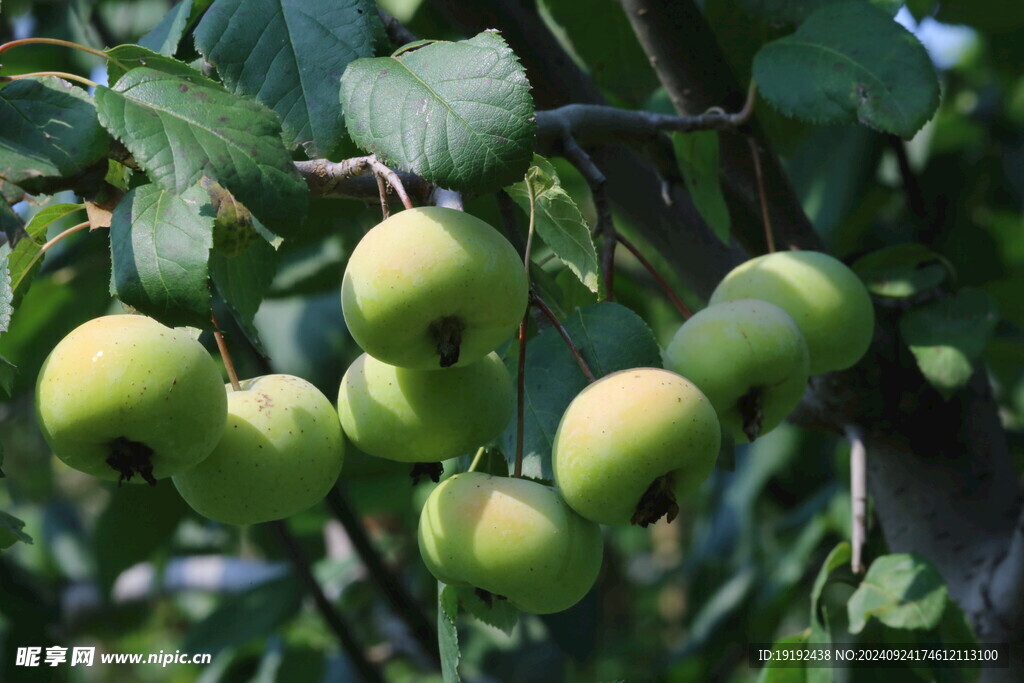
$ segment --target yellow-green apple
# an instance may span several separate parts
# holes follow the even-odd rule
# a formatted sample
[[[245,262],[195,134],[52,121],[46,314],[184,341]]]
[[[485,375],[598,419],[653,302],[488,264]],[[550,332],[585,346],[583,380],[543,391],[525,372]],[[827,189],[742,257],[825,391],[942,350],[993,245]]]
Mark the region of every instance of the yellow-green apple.
[[[562,416],[552,447],[552,462],[555,481],[569,505],[587,519],[604,524],[638,524],[644,527],[666,514],[670,522],[678,512],[677,500],[695,490],[711,473],[720,448],[721,430],[713,405],[693,383],[675,373],[657,368],[637,368],[609,374],[584,389],[575,397]]]
[[[824,253],[812,251],[784,251],[760,256],[738,266],[725,277],[712,294],[710,303],[715,304],[733,300],[754,298],[772,303],[786,311],[794,320],[803,334],[808,348],[811,375],[849,368],[863,356],[870,344],[874,329],[874,311],[870,296],[860,278],[842,262]]]
[[[308,508],[323,499],[338,478],[344,460],[344,439],[338,417],[330,401],[309,382],[294,376],[276,374],[243,381],[239,392],[227,387],[228,418],[223,437],[209,457],[197,466],[174,477],[173,481],[185,501],[204,517],[230,524],[245,525],[284,518]]]
[[[496,438],[504,429],[513,413],[515,396],[513,383],[505,366],[495,352],[470,365],[435,370],[411,370],[388,365],[365,353],[356,359],[347,371],[341,383],[338,399],[338,411],[344,431],[353,444],[367,454],[398,461],[433,463],[464,454]]]
[[[453,586],[472,586],[497,598],[505,598],[515,607],[525,612],[543,614],[565,610],[578,602],[595,583],[602,562],[602,540],[599,526],[577,515],[564,501],[555,489],[533,481],[470,472],[452,476],[433,489],[422,510],[418,532],[420,553],[429,571],[440,581]]]
[[[722,424],[727,427],[737,441],[751,441],[776,427],[799,403],[807,384],[809,369],[807,348],[802,334],[794,321],[785,311],[770,303],[754,299],[742,299],[715,304],[702,310],[685,322],[675,334],[665,350],[665,366],[692,381],[710,400]]]
[[[188,469],[207,457],[221,438],[226,420],[226,403],[220,371],[204,347],[184,331],[169,328],[148,317],[136,315],[111,315],[90,320],[69,333],[50,353],[41,368],[36,387],[36,413],[43,436],[55,454],[69,466],[104,479],[123,481],[144,480],[150,483]]]
[[[512,245],[490,225],[469,214],[449,208],[425,207],[398,212],[369,231],[352,252],[344,275],[341,293],[344,318],[354,339],[367,353],[386,363],[411,369],[427,369],[472,364],[497,348],[517,329],[527,307],[528,287],[524,266]]]

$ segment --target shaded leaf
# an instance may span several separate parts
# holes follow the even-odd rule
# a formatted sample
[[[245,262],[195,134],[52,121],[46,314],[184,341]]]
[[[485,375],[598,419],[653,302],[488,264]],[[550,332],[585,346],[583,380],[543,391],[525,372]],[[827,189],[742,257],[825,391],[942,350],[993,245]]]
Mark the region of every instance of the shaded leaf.
[[[526,476],[553,481],[551,466],[551,449],[555,433],[562,416],[572,399],[587,385],[587,381],[557,330],[550,327],[529,341],[526,354],[524,448],[523,472]],[[615,303],[605,302],[573,310],[563,323],[569,335],[582,354],[595,376],[599,378],[612,372],[638,367],[661,367],[661,353],[652,332],[645,322],[630,309]],[[512,421],[503,437],[503,449],[507,457],[514,458],[517,427]],[[515,373],[515,354],[511,354],[511,372]]]
[[[786,115],[818,123],[840,123],[857,121],[882,131],[910,138],[932,117],[939,104],[939,85],[931,60],[917,38],[877,7],[861,2],[841,2],[827,5],[811,14],[795,33],[767,44],[761,48],[754,60],[753,72],[763,97]]]
[[[438,582],[438,635],[442,674],[445,683],[458,683],[461,679],[458,671],[458,667],[461,657],[458,642],[458,634],[456,624],[458,609],[458,596],[454,588]]]
[[[0,90],[0,178],[32,190],[39,179],[73,176],[100,160],[107,151],[109,138],[98,123],[95,105],[85,91],[58,78],[46,77],[35,79],[22,79],[5,84]]]
[[[17,367],[1,355],[0,357],[0,388],[9,398],[12,394],[13,386],[17,371]],[[0,453],[0,464],[2,464],[2,453]]]
[[[672,135],[673,146],[688,190],[699,212],[716,236],[724,243],[728,244],[730,235],[731,223],[729,212],[721,189],[719,163],[719,141],[717,131],[699,131],[683,134],[678,132]]]
[[[753,14],[764,18],[772,23],[799,22],[806,18],[819,8],[828,5],[846,0],[739,0],[739,4]],[[863,2],[869,2],[887,13],[889,17],[894,17],[903,4],[902,0],[859,0]]]
[[[209,264],[212,281],[239,326],[256,349],[265,355],[254,320],[261,303],[269,291],[277,268],[277,251],[261,237],[257,237],[236,256],[230,257],[216,251],[212,253]]]
[[[0,230],[9,242],[16,241],[19,237],[23,235],[24,225],[21,218],[3,198],[0,198]],[[4,184],[10,187],[17,187],[5,182]]]
[[[114,212],[110,230],[113,292],[124,302],[170,326],[209,327],[211,304],[208,283],[208,264],[211,246],[214,215],[208,195],[200,186],[195,186],[178,195],[148,183],[129,192]]]
[[[892,298],[906,298],[932,290],[948,279],[952,279],[955,275],[952,265],[943,257],[922,244],[912,243],[884,248],[860,258],[851,267],[861,278],[871,293]]]
[[[390,57],[352,61],[341,80],[341,101],[349,134],[357,145],[377,155],[391,164],[416,173],[441,186],[460,191],[486,192],[519,181],[529,166],[534,139],[534,106],[523,67],[498,32],[486,31],[468,40],[456,42],[437,41],[412,50],[400,50]]]
[[[907,554],[879,556],[870,566],[861,584],[848,601],[849,632],[855,634],[862,632],[871,616],[892,628],[915,630],[933,628],[937,626],[946,608],[948,591],[941,577],[931,564],[922,558]]]
[[[339,81],[349,63],[356,59],[374,56],[386,39],[375,5],[371,0],[217,0],[205,14],[195,32],[196,47],[215,67],[229,90],[254,98],[271,108],[280,116],[286,145],[291,148],[303,143],[309,156],[326,156],[346,136],[338,99]]]
[[[167,13],[155,27],[139,39],[139,45],[158,53],[168,56],[173,56],[188,26],[193,7],[193,0],[181,0]]]
[[[579,279],[587,288],[596,293],[601,290],[600,265],[589,227],[571,196],[562,188],[555,169],[548,161],[539,155],[534,155],[533,164],[527,172],[525,180],[506,187],[506,191],[528,216],[530,212],[530,197],[532,191],[535,208],[535,231],[559,258]]]
[[[900,321],[901,335],[910,348],[919,367],[931,385],[947,397],[966,384],[973,371],[973,365],[985,349],[998,321],[995,300],[986,291],[976,288],[964,288],[952,296],[915,307],[905,312]]]
[[[271,229],[281,234],[294,233],[306,209],[308,188],[295,170],[289,154],[281,142],[279,125],[275,115],[257,102],[235,96],[196,72],[188,76],[164,73],[150,67],[139,67],[128,72],[111,88],[97,88],[96,98],[100,119],[103,125],[128,148],[142,168],[165,190],[182,194],[198,182],[204,173],[223,185]]]
[[[5,512],[0,511],[0,551],[17,541],[25,543],[32,544],[34,539],[23,531],[25,525],[24,521]]]

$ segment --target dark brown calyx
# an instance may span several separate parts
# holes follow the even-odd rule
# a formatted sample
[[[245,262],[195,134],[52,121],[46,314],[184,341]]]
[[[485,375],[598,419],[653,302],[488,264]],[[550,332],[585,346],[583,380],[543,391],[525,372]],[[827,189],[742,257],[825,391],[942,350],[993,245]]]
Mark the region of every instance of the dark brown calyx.
[[[492,593],[481,588],[475,588],[475,595],[484,603],[487,608],[492,608],[494,599],[503,601],[508,599],[504,596]]]
[[[433,482],[437,483],[444,471],[442,462],[433,462],[431,463],[415,463],[410,471],[410,475],[413,485],[418,484],[421,477],[429,477]]]
[[[659,520],[662,516],[667,516],[667,522],[672,522],[678,514],[679,510],[673,489],[674,485],[674,478],[671,472],[654,480],[640,499],[630,520],[632,524],[644,527]]]
[[[751,443],[761,434],[763,420],[762,401],[763,390],[759,387],[753,387],[737,401],[737,409],[743,422],[743,432]]]
[[[463,333],[466,325],[457,317],[449,315],[430,324],[429,333],[436,343],[436,349],[440,359],[440,368],[450,367],[458,362]]]
[[[153,466],[151,461],[154,451],[145,444],[132,441],[123,437],[119,437],[107,444],[111,455],[105,460],[106,464],[119,473],[118,485],[131,480],[136,473],[151,485],[156,485],[156,480],[153,475]]]

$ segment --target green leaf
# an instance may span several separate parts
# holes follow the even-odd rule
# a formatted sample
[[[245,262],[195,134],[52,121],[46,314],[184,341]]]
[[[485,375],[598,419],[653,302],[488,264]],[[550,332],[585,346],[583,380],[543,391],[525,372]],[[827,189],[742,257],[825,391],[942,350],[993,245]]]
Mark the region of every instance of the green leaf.
[[[263,299],[269,291],[276,272],[278,259],[276,250],[263,238],[259,237],[248,244],[237,256],[229,257],[215,251],[211,255],[209,264],[211,278],[218,292],[225,302],[232,315],[254,347],[261,353],[265,353],[254,323],[254,318]]]
[[[341,80],[341,99],[349,133],[356,144],[388,162],[421,175],[429,181],[454,190],[484,193],[519,181],[529,166],[534,142],[534,106],[523,67],[498,32],[486,31],[468,40],[456,42],[439,41],[411,50],[400,50],[390,57],[352,61]]]
[[[294,234],[306,209],[308,188],[295,170],[289,154],[280,140],[280,128],[275,115],[257,102],[235,96],[196,72],[189,76],[165,73],[149,67],[138,67],[123,75],[112,88],[96,88],[96,99],[101,123],[127,147],[141,167],[165,190],[182,194],[198,182],[205,173],[225,187],[269,228],[282,235]]]
[[[166,56],[173,56],[187,28],[193,7],[193,0],[180,0],[161,20],[155,27],[139,39],[139,45]]]
[[[132,486],[110,487],[112,496],[98,518],[92,535],[97,577],[102,594],[107,595],[120,573],[138,563],[150,559],[159,548],[167,546],[168,539],[189,510],[173,485],[167,480],[155,486]]]
[[[227,648],[244,644],[256,638],[267,636],[277,631],[283,623],[295,615],[300,609],[304,592],[300,583],[292,575],[282,578],[265,582],[241,594],[224,598],[215,611],[191,629],[182,646],[182,651],[203,652],[215,655]]]
[[[454,590],[458,597],[459,604],[465,611],[481,621],[510,635],[519,620],[520,612],[506,600],[492,597],[488,602],[482,599],[475,588],[470,586],[449,586],[447,590]]]
[[[641,105],[660,84],[619,3],[613,0],[545,0],[543,5],[557,24],[565,30],[574,52],[581,58],[595,81],[603,88],[633,105]]]
[[[726,245],[730,241],[731,220],[720,185],[719,153],[719,140],[717,131],[698,131],[684,134],[678,132],[672,135],[673,146],[688,190],[699,212],[717,237]]]
[[[202,78],[201,74],[186,63],[169,56],[164,55],[138,45],[125,44],[106,50],[106,54],[112,58],[106,64],[109,85],[113,85],[128,71],[141,67],[147,67],[167,74],[178,75],[184,78],[198,77]]]
[[[883,11],[864,2],[843,2],[827,5],[811,14],[795,33],[764,45],[754,59],[753,74],[763,97],[786,115],[819,123],[841,123],[858,121],[879,130],[910,138],[932,117],[939,104],[939,84],[929,56],[918,40]]]
[[[870,566],[860,586],[851,597],[848,604],[849,633],[856,634],[862,631],[871,617],[892,628],[912,630],[926,630],[938,626],[946,606],[948,591],[941,577],[931,564],[922,558],[907,554],[879,556]]]
[[[556,170],[547,160],[539,155],[534,155],[533,164],[527,172],[525,180],[507,187],[506,191],[529,217],[532,192],[535,206],[535,231],[560,259],[588,289],[596,293],[602,289],[600,278],[600,265],[590,231],[579,209],[571,197],[561,186]]]
[[[208,264],[212,240],[214,214],[207,192],[197,185],[178,195],[148,183],[135,189],[125,196],[114,211],[110,231],[113,292],[124,302],[170,326],[209,327],[211,304],[208,283]]]
[[[0,510],[0,550],[10,546],[16,541],[20,541],[24,543],[33,544],[33,538],[24,532],[23,529],[25,525],[24,521]]]
[[[285,144],[291,148],[303,143],[309,156],[326,156],[346,136],[337,95],[340,79],[349,63],[356,59],[375,56],[378,46],[386,45],[386,38],[374,3],[370,0],[216,0],[195,31],[196,47],[215,67],[230,91],[256,99],[274,110],[281,118]]]
[[[84,90],[58,78],[47,77],[36,79],[22,79],[8,83],[0,89],[0,179],[31,189],[38,189],[38,180],[76,175],[103,157],[107,150],[109,139],[97,120],[96,107]]]
[[[554,435],[564,412],[573,398],[587,385],[587,381],[557,330],[549,328],[528,341],[525,372],[524,475],[535,478],[553,480],[550,458]],[[563,324],[595,376],[599,378],[612,372],[638,367],[662,367],[660,349],[647,323],[628,308],[614,303],[604,302],[572,310]],[[503,449],[507,457],[514,458],[516,435],[514,420],[503,436]],[[510,370],[515,373],[515,357],[513,353]]]
[[[745,9],[758,16],[762,17],[772,23],[797,23],[808,17],[816,10],[824,6],[846,0],[738,0],[739,4]],[[859,0],[860,2],[869,3],[886,12],[890,17],[894,17],[903,4],[903,0]]]
[[[13,248],[8,242],[0,246],[0,333],[8,330],[12,314],[18,307],[24,294],[28,290],[41,262],[40,255],[41,247],[46,243],[47,231],[52,223],[71,214],[84,209],[82,204],[61,203],[47,206],[35,213],[25,229],[26,236],[17,241]]]
[[[0,197],[0,232],[2,232],[8,241],[15,241],[24,229],[23,221],[6,200]],[[4,183],[0,179],[0,183],[10,187],[17,187],[8,183]]]
[[[827,585],[833,581],[850,579],[853,575],[849,567],[852,557],[852,550],[850,544],[844,541],[838,544],[828,555],[817,575],[811,593],[811,624],[819,623],[819,608],[822,595]]]
[[[765,664],[761,670],[758,679],[758,683],[802,683],[808,679],[805,671],[805,667],[802,662],[796,663],[791,661],[784,663],[774,660]],[[807,643],[810,635],[809,629],[800,633],[778,639],[772,647],[773,651],[789,650]]]
[[[943,257],[922,244],[912,243],[884,248],[858,259],[851,267],[861,278],[871,293],[892,298],[906,298],[932,290],[955,275],[952,265]]]
[[[458,596],[454,588],[438,581],[438,635],[442,674],[445,683],[458,683],[461,679],[458,672],[458,667],[461,657],[458,642],[458,634],[456,624],[458,609]]]
[[[17,367],[1,355],[0,357],[0,388],[8,397],[12,396],[13,386],[17,371]],[[0,453],[0,463],[2,463],[2,453]]]
[[[967,383],[973,371],[973,365],[985,349],[998,321],[995,300],[986,291],[976,288],[964,288],[951,297],[933,301],[906,311],[900,321],[900,333],[912,352],[919,367],[929,383],[947,398]]]

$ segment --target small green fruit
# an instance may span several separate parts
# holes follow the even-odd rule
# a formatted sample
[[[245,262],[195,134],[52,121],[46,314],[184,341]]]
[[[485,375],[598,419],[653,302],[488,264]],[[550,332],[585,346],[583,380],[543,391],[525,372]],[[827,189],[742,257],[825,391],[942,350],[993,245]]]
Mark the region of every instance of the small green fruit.
[[[595,583],[602,562],[602,539],[599,527],[576,514],[551,487],[523,479],[499,477],[474,472],[455,475],[437,486],[426,501],[421,514],[418,533],[421,556],[429,571],[439,580],[450,585],[470,585],[497,598],[506,598],[515,607],[525,612],[543,614],[565,610],[578,602]]]
[[[227,404],[219,369],[204,347],[183,331],[171,329],[147,317],[135,315],[115,315],[92,319],[72,331],[53,349],[41,368],[36,387],[36,410],[41,432],[55,454],[71,467],[107,480],[146,481],[151,483],[190,468],[208,456],[223,434]]]
[[[290,375],[268,375],[242,382],[242,391],[227,390],[228,419],[223,438],[208,458],[195,467],[174,477],[173,481],[185,501],[200,514],[223,523],[246,525],[284,518],[308,508],[323,499],[338,478],[344,460],[344,441],[337,415],[328,399],[308,381]]]
[[[694,383],[710,400],[720,420],[739,442],[752,440],[776,427],[799,403],[807,386],[809,364],[807,347],[799,328],[789,315],[773,304],[753,299],[743,299],[713,305],[699,312],[683,324],[671,340],[665,352],[666,366]]]
[[[794,320],[803,334],[808,348],[811,374],[845,369],[855,364],[866,352],[872,340],[874,328],[874,309],[867,289],[857,275],[840,261],[826,254],[812,251],[785,251],[760,256],[738,266],[725,277],[712,294],[710,305],[740,299],[759,299],[774,304],[788,313]]]
[[[695,490],[711,473],[720,448],[721,430],[712,404],[692,382],[670,371],[653,368],[637,368],[607,375],[586,388],[575,397],[563,415],[554,439],[552,458],[555,481],[569,505],[585,518],[604,524],[638,524],[645,526],[667,514],[670,522],[678,512],[677,500]]]
[[[440,370],[411,370],[388,365],[366,354],[361,355],[350,367],[342,380],[338,400],[338,412],[346,435],[361,451],[378,457],[405,462],[436,462],[461,455],[489,442],[503,431],[513,413],[515,396],[513,383],[507,370],[497,354],[492,353],[474,364]]]
[[[467,213],[437,206],[405,210],[378,224],[358,243],[349,260],[342,283],[343,316],[354,339],[367,353],[387,364],[423,370],[473,363],[494,350],[516,330],[527,308],[528,283],[521,259],[509,242],[488,224]]]

